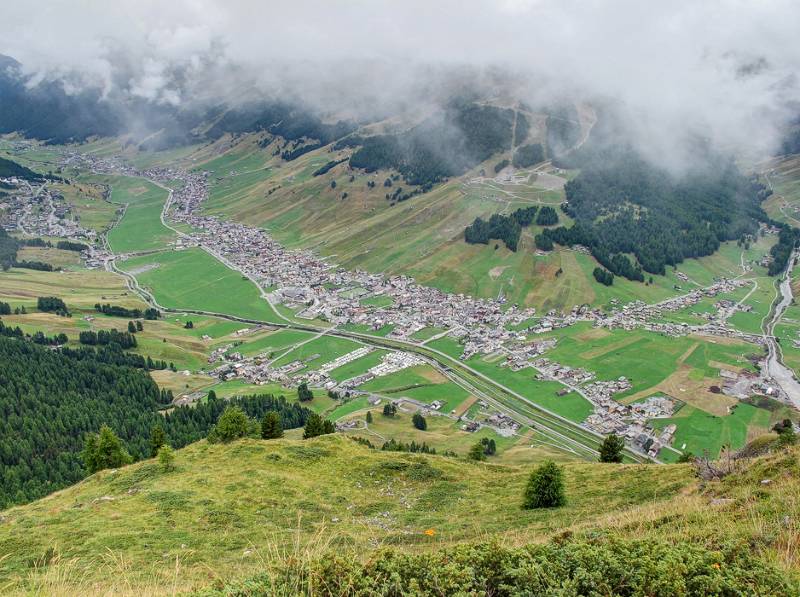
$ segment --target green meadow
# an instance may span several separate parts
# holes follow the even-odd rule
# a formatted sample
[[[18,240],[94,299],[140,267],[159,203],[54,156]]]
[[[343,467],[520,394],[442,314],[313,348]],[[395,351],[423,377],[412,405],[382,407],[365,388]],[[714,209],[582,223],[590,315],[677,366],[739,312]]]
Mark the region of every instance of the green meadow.
[[[313,369],[333,360],[340,356],[356,350],[363,345],[344,338],[329,336],[321,336],[303,344],[298,345],[276,360],[273,366],[280,367],[296,360],[304,361],[307,368]]]
[[[164,248],[174,237],[174,233],[163,225],[160,220],[160,214],[167,197],[166,191],[143,179],[128,177],[116,176],[106,178],[111,187],[110,201],[127,207],[121,221],[108,232],[108,240],[111,247],[116,253],[126,253]]]
[[[193,248],[181,251],[172,251],[137,257],[119,264],[120,269],[135,275],[140,284],[150,289],[160,304],[166,307],[177,309],[193,309],[226,314],[269,322],[280,321],[266,300],[261,298],[260,293],[254,284],[201,249]]]
[[[751,429],[766,433],[770,420],[770,411],[742,403],[736,405],[731,414],[726,416],[716,416],[686,404],[673,417],[652,420],[651,425],[658,430],[674,422],[677,426],[673,447],[679,450],[685,450],[699,456],[706,454],[714,458],[718,456],[723,447],[737,448],[743,446],[748,439],[748,434]]]

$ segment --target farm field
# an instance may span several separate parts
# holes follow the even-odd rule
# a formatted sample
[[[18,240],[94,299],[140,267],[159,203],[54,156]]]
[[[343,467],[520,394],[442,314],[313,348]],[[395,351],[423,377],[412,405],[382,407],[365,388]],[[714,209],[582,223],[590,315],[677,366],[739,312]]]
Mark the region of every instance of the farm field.
[[[312,338],[313,334],[297,330],[273,330],[263,334],[259,334],[254,337],[250,336],[245,336],[238,339],[242,344],[234,347],[228,352],[239,352],[247,357],[254,356],[260,354],[272,354],[289,347],[295,344]]]
[[[443,402],[441,412],[448,413],[455,409],[470,396],[469,392],[449,380],[431,366],[427,365],[419,365],[384,376],[373,379],[359,387],[360,390],[384,395],[391,399],[405,397],[429,404],[435,400]]]
[[[744,355],[760,352],[757,346],[738,341],[721,343],[709,338],[693,336],[671,337],[643,330],[624,331],[619,329],[611,330],[593,328],[587,324],[580,324],[546,335],[558,339],[557,345],[543,356],[573,367],[582,367],[595,373],[598,380],[612,380],[624,375],[632,383],[632,389],[617,396],[621,398],[645,391],[658,385],[684,365],[690,366],[709,378],[717,371],[708,365],[709,361],[716,361],[742,368],[750,366]]]
[[[99,177],[111,186],[110,202],[127,206],[124,215],[118,224],[108,232],[108,240],[111,247],[116,253],[126,253],[164,248],[174,237],[174,233],[163,225],[160,220],[160,214],[167,197],[166,191],[145,180],[138,178],[116,176],[114,177]],[[89,180],[95,181],[98,177],[93,177]]]
[[[83,227],[100,232],[109,229],[116,219],[118,206],[106,200],[100,187],[96,185],[74,181],[70,184],[59,183],[52,185],[54,189],[62,193],[65,199],[72,207],[74,217]]]
[[[226,266],[201,249],[193,248],[181,251],[171,251],[137,257],[120,263],[117,267],[136,276],[140,284],[150,289],[161,305],[176,309],[194,309],[226,314],[269,322],[280,321],[267,301],[261,298],[260,293],[254,284]]]
[[[108,302],[127,307],[144,307],[144,302],[128,290],[122,277],[100,270],[87,270],[52,272],[46,272],[24,269],[13,268],[5,272],[0,272],[0,300],[8,302],[13,308],[24,305],[27,311],[35,310],[38,296],[57,296],[63,299],[70,309],[92,309],[97,302]]]
[[[374,350],[366,355],[330,371],[329,376],[338,382],[341,382],[352,378],[364,373],[371,368],[379,364],[388,351],[382,350]]]
[[[103,271],[78,270],[67,272],[37,272],[30,270],[11,269],[0,274],[0,300],[15,306],[25,306],[28,314],[3,316],[6,323],[20,326],[27,333],[42,331],[49,335],[64,333],[76,347],[79,331],[106,329],[126,330],[127,318],[111,317],[96,312],[94,305],[98,303],[108,303],[129,308],[146,309],[146,304],[127,290],[122,277]],[[185,316],[164,313],[163,319],[143,322],[144,330],[137,333],[138,346],[132,352],[173,363],[180,369],[199,369],[206,366],[206,359],[215,341],[223,339],[233,332],[243,328],[244,324],[195,315]],[[74,316],[68,318],[36,311],[36,296],[61,296]],[[185,328],[186,321],[192,321],[194,328]],[[204,335],[211,336],[211,340],[201,340]]]
[[[18,251],[17,256],[18,261],[30,261],[48,263],[56,268],[69,269],[75,269],[81,265],[80,253],[74,251],[62,250],[56,248],[38,247],[23,247]]]
[[[426,444],[440,453],[450,451],[464,457],[470,448],[484,437],[494,439],[499,453],[491,461],[502,462],[503,451],[517,443],[518,437],[502,437],[489,428],[483,428],[473,433],[460,430],[461,423],[447,417],[432,415],[426,416],[427,430],[423,431],[417,430],[412,423],[412,412],[400,409],[395,416],[386,416],[382,414],[381,404],[371,409],[373,422],[368,424],[364,422],[365,413],[358,413],[343,420],[359,420],[363,426],[359,429],[345,431],[346,435],[363,437],[378,447],[391,439],[406,443],[413,441]]]
[[[697,455],[707,454],[715,458],[725,446],[735,447],[744,445],[747,440],[768,431],[770,416],[769,411],[743,403],[738,403],[729,416],[716,416],[687,404],[670,418],[656,419],[651,422],[655,429],[660,429],[671,423],[678,425],[673,446],[679,450],[685,450]]]
[[[294,347],[275,360],[273,367],[280,367],[297,360],[303,361],[306,368],[315,368],[334,360],[338,357],[354,351],[363,345],[351,340],[332,336],[321,336],[307,342]]]

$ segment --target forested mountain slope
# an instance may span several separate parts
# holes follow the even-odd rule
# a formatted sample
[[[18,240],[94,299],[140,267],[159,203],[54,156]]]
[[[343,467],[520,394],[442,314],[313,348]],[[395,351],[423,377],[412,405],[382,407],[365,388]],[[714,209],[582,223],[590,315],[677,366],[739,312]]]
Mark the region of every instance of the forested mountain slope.
[[[547,234],[557,244],[580,244],[590,247],[595,257],[613,273],[633,279],[644,280],[640,270],[653,274],[663,275],[667,265],[676,265],[686,258],[710,255],[718,249],[721,242],[754,237],[760,222],[768,219],[759,205],[770,193],[763,185],[742,175],[733,163],[717,156],[708,155],[695,171],[674,175],[653,165],[628,149],[612,148],[604,150],[590,149],[559,162],[580,169],[580,174],[565,185],[566,202],[565,211],[576,220],[577,227],[569,232],[557,229]],[[625,253],[634,255],[637,263],[626,263]],[[616,263],[611,260],[618,255]]]
[[[0,508],[32,500],[79,481],[86,475],[80,456],[86,434],[95,432],[103,425],[108,425],[119,435],[128,451],[136,460],[150,456],[149,440],[152,428],[158,424],[164,428],[168,441],[176,448],[204,438],[227,404],[224,400],[211,401],[193,408],[184,406],[173,409],[165,416],[158,412],[172,401],[171,393],[160,389],[147,372],[136,365],[141,356],[125,354],[115,343],[103,348],[53,349],[38,345],[21,337],[21,331],[6,327],[0,322],[0,465]],[[308,410],[269,395],[233,400],[251,416],[259,418],[270,409],[279,412],[287,428],[302,426],[308,415]]]

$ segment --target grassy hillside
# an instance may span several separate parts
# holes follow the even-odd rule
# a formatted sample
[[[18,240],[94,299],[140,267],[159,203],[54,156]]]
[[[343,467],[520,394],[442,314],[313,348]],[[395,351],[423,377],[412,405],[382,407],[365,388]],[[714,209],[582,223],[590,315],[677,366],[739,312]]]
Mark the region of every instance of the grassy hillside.
[[[697,547],[714,549],[746,543],[748,557],[761,556],[793,575],[797,570],[798,475],[800,468],[797,452],[783,452],[752,463],[742,471],[702,490],[688,465],[673,466],[566,464],[567,506],[555,510],[521,511],[520,498],[529,469],[437,457],[375,451],[336,435],[312,440],[241,441],[228,445],[211,445],[203,441],[178,452],[175,470],[166,472],[150,460],[115,471],[105,471],[38,502],[3,512],[0,521],[0,587],[4,592],[154,594],[196,589],[261,571],[291,557],[312,558],[333,551],[341,555],[359,553],[363,557],[382,546],[420,553],[466,541],[497,540],[507,546],[542,542],[570,531],[577,540],[587,536],[692,543]]]
[[[401,187],[404,193],[417,189],[398,178],[387,187],[383,184],[397,174],[386,170],[369,173],[349,169],[346,161],[315,177],[314,172],[329,162],[347,158],[351,149],[320,148],[287,163],[274,154],[277,142],[268,143],[259,135],[245,135],[236,138],[226,137],[184,155],[164,155],[162,159],[211,173],[211,194],[204,211],[266,228],[277,240],[291,248],[311,248],[350,269],[411,274],[420,282],[449,291],[483,297],[506,296],[509,301],[545,309],[562,309],[585,303],[608,306],[611,300],[656,302],[676,293],[675,285],[684,285],[670,269],[665,276],[655,276],[652,286],[617,278],[611,288],[598,284],[591,275],[598,262],[583,253],[560,249],[544,255],[536,255],[533,239],[543,228],[535,225],[523,231],[518,252],[509,251],[502,242],[471,245],[464,242],[464,228],[477,218],[533,205],[559,206],[564,200],[563,184],[576,172],[554,170],[546,164],[517,170],[513,177],[495,177],[494,166],[501,154],[435,187],[430,191],[401,202],[386,199]],[[726,243],[711,257],[687,260],[678,268],[699,284],[708,285],[716,275],[739,275],[742,250],[733,243]],[[767,238],[751,251],[762,255],[775,240]],[[559,211],[561,222],[569,225],[570,219]]]

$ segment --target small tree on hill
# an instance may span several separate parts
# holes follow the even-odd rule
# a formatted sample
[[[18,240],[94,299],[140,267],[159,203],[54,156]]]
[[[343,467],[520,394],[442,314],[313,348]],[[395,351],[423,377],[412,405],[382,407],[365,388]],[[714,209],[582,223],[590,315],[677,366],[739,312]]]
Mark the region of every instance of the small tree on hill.
[[[778,445],[781,447],[786,447],[791,446],[797,443],[797,437],[795,433],[793,428],[789,426],[780,433],[778,439]]]
[[[136,333],[136,326],[134,322],[133,321],[129,321],[128,324],[128,332],[134,334],[132,333]]]
[[[427,423],[425,417],[421,413],[417,412],[412,416],[412,422],[415,428],[419,430],[425,431],[427,428]]]
[[[137,320],[135,323],[136,330],[139,331],[143,331],[143,324],[141,321]]]
[[[158,460],[162,470],[166,472],[174,469],[174,450],[170,446],[165,444],[159,449],[158,454]]]
[[[368,411],[366,415],[366,422],[367,424],[371,424],[373,421],[372,411]]]
[[[615,434],[613,433],[605,437],[605,438],[600,447],[600,454],[599,461],[605,463],[621,463],[623,459],[624,440]]]
[[[213,401],[217,399],[217,397],[216,393],[213,389],[208,392],[207,400],[209,401]]]
[[[297,389],[298,397],[299,401],[309,401],[313,399],[313,393],[308,387],[307,382],[301,382]]]
[[[386,416],[393,416],[397,413],[397,409],[395,405],[391,403],[388,403],[384,405],[383,411],[383,415]]]
[[[266,413],[261,422],[261,437],[264,439],[277,439],[283,437],[283,429],[280,416],[277,412],[271,411]]]
[[[476,461],[482,461],[486,459],[484,447],[482,443],[478,442],[472,446],[468,454],[468,459]]]
[[[157,456],[160,448],[166,443],[166,435],[161,425],[157,424],[152,428],[149,441],[150,455],[151,458]]]
[[[193,329],[194,326],[192,321],[190,320],[189,320],[185,323],[184,328],[187,329]]]
[[[496,454],[496,443],[494,439],[490,438],[482,438],[481,443],[484,448],[484,453],[487,457]]]
[[[332,422],[327,420],[323,420],[318,414],[312,413],[308,418],[304,428],[303,439],[307,439],[335,432],[335,428]]]
[[[226,443],[244,437],[248,434],[249,426],[250,421],[242,409],[236,406],[228,406],[220,416],[216,424],[211,430],[208,435],[208,441],[212,442],[221,442]]]
[[[111,428],[106,425],[102,425],[98,434],[91,433],[87,436],[81,456],[87,471],[91,474],[104,469],[121,467],[130,463],[132,459],[124,447],[121,441],[116,435]]]
[[[523,499],[523,508],[527,509],[548,508],[563,506],[566,502],[563,480],[563,469],[551,461],[546,461],[532,473],[526,486]]]

